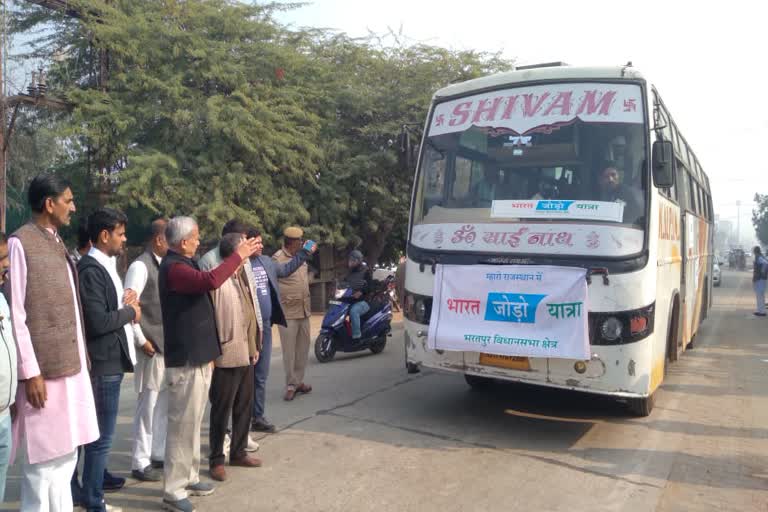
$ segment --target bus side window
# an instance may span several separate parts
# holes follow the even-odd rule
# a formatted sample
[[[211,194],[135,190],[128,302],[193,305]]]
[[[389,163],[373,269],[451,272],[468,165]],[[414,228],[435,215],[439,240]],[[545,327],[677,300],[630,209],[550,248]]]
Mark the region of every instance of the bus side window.
[[[700,209],[698,205],[698,196],[696,192],[696,188],[697,186],[693,178],[690,173],[686,169],[686,174],[688,182],[689,188],[689,209],[694,213],[698,213]]]
[[[678,188],[677,187],[679,205],[683,209],[690,208],[689,185],[688,183],[689,177],[682,163],[679,159],[676,159],[676,173]]]

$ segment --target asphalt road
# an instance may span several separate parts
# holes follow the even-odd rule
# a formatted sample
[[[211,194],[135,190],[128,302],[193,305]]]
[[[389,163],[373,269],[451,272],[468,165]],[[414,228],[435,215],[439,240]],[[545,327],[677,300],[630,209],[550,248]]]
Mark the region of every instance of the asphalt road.
[[[201,511],[494,511],[498,510],[569,511],[625,510],[629,511],[768,510],[768,320],[752,317],[754,305],[749,272],[723,272],[723,286],[714,292],[715,305],[697,339],[696,346],[671,367],[650,418],[630,418],[621,405],[611,400],[578,393],[502,384],[487,392],[470,391],[461,377],[428,371],[408,376],[403,367],[402,326],[397,324],[388,348],[380,355],[339,356],[333,363],[318,364],[312,356],[307,379],[315,391],[288,404],[282,400],[283,373],[279,350],[272,361],[267,414],[281,430],[260,439],[264,467],[257,469],[228,468],[230,478],[212,496],[192,499]],[[130,427],[135,397],[130,379],[124,384],[118,436],[109,465],[112,472],[128,476]],[[132,511],[160,509],[161,486],[130,481],[122,492],[108,495],[108,502]],[[18,500],[18,478],[14,470],[9,478],[7,499]]]

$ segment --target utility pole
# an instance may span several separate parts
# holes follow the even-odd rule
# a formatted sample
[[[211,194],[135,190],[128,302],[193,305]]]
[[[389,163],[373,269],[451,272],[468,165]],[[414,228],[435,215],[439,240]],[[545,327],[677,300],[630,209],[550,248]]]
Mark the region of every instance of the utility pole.
[[[6,1],[0,0],[0,7],[2,11],[0,42],[0,120],[3,124],[0,128],[0,231],[5,232],[7,228],[7,152],[20,105],[28,105],[55,110],[65,110],[70,108],[69,104],[65,101],[50,97],[46,97],[47,87],[44,70],[40,70],[36,80],[36,74],[32,72],[32,80],[28,87],[28,94],[18,94],[7,98],[6,61],[7,40],[6,11]],[[69,9],[65,0],[27,0],[30,2],[47,8],[60,10],[69,16],[77,16],[76,12]],[[8,108],[14,108],[9,121],[7,117]]]
[[[10,134],[6,132],[6,72],[5,61],[6,39],[7,35],[6,30],[6,3],[2,2],[2,34],[0,37],[0,119],[2,122],[2,127],[0,127],[0,231],[6,233],[7,221],[7,167],[6,163],[7,147],[7,139]]]
[[[740,211],[741,201],[737,199],[736,203],[737,209],[737,246],[741,248],[740,227],[740,219],[741,221]]]

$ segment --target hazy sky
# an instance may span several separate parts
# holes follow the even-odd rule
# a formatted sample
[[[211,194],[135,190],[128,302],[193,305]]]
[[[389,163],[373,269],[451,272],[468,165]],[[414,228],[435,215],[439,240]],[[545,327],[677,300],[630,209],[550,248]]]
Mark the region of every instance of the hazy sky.
[[[621,65],[630,60],[658,88],[678,125],[696,153],[711,181],[717,214],[736,222],[736,201],[741,200],[742,233],[751,231],[750,214],[754,192],[768,193],[767,165],[758,150],[768,146],[768,101],[759,96],[767,86],[768,68],[760,59],[766,47],[765,28],[768,8],[759,8],[761,2],[744,0],[686,2],[647,0],[630,2],[625,0],[551,0],[535,4],[493,0],[469,2],[451,2],[431,0],[316,0],[308,5],[281,15],[281,20],[292,25],[334,28],[355,36],[401,30],[408,39],[457,49],[500,51],[520,64],[562,60],[573,65]],[[28,65],[13,80],[20,88],[32,66]],[[446,84],[455,77],[445,77]]]
[[[710,178],[717,210],[721,217],[736,220],[736,200],[742,200],[742,232],[751,231],[750,213],[754,192],[768,193],[767,165],[757,149],[768,146],[768,102],[759,95],[767,87],[768,69],[759,59],[768,45],[765,38],[768,9],[759,7],[760,2],[737,0],[727,2],[623,1],[588,0],[579,2],[564,0],[530,3],[490,0],[471,2],[452,2],[429,0],[389,0],[385,2],[362,0],[315,0],[312,4],[284,14],[281,20],[294,25],[335,28],[353,35],[387,32],[388,26],[414,40],[457,49],[498,50],[522,64],[562,60],[573,65],[621,65],[630,60],[659,90],[673,116]]]

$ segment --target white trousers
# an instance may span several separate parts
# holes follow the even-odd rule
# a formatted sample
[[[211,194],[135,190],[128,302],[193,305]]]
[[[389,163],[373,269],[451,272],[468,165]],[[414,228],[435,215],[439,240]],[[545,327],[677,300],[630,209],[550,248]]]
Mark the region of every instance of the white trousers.
[[[177,501],[189,497],[185,487],[198,484],[201,453],[201,427],[207,403],[212,374],[211,363],[200,366],[191,366],[167,368],[165,373],[168,386],[168,428],[164,467],[164,499],[171,501]]]
[[[160,392],[146,389],[139,393],[137,401],[137,408],[133,428],[134,441],[132,459],[132,469],[142,471],[151,464],[151,460],[164,461],[168,418],[168,394],[167,389]]]
[[[37,464],[29,464],[28,457],[24,449],[22,466],[21,503],[20,511],[25,512],[73,512],[73,501],[71,491],[70,482],[77,463],[77,451],[59,458]]]

